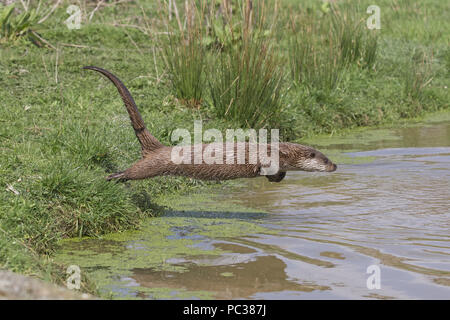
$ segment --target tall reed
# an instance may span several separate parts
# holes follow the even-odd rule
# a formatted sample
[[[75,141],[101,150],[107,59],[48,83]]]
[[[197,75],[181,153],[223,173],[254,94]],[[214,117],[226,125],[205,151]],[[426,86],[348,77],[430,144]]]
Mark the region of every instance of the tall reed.
[[[430,84],[433,78],[432,65],[433,55],[422,50],[416,49],[413,54],[409,62],[409,64],[404,75],[404,93],[405,97],[414,101],[420,101],[423,97],[424,90],[427,85]]]
[[[204,26],[203,25],[204,7],[198,8],[193,1],[186,2],[184,14],[185,25],[182,24],[177,10],[176,20],[171,22],[166,20],[167,32],[167,38],[161,41],[162,55],[167,67],[168,76],[175,95],[181,102],[188,106],[200,108],[203,100],[205,83],[204,71],[204,67],[206,63],[206,54],[203,39]],[[170,2],[176,9],[176,1]],[[167,13],[167,9],[162,11]]]
[[[295,83],[310,89],[330,92],[339,86],[347,69],[352,65],[356,65],[362,68],[372,69],[376,61],[376,55],[378,44],[378,38],[374,31],[366,29],[362,19],[357,17],[354,11],[347,8],[341,10],[333,4],[330,11],[322,14],[322,18],[318,20],[315,16],[307,12],[295,17],[291,17],[290,24],[291,37],[289,47],[289,56],[291,75]]]
[[[215,114],[219,117],[229,120],[239,126],[259,128],[270,125],[276,125],[281,109],[282,87],[282,63],[275,53],[272,45],[272,41],[267,21],[267,1],[262,1],[255,2],[248,0],[239,6],[233,16],[229,15],[225,17],[227,22],[224,26],[227,33],[232,36],[231,41],[228,46],[219,48],[214,52],[208,74],[208,82]]]

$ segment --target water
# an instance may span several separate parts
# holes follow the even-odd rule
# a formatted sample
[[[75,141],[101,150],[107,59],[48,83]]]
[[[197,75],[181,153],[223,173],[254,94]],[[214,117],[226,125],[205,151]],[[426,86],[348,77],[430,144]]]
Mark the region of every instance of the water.
[[[152,228],[129,234],[123,239],[89,240],[67,244],[61,258],[64,262],[78,264],[101,283],[100,288],[116,297],[161,298],[336,299],[408,299],[450,299],[450,121],[428,125],[422,125],[391,131],[389,137],[365,139],[363,134],[351,142],[346,138],[327,146],[329,150],[352,150],[335,173],[317,173],[289,172],[282,183],[269,183],[263,178],[245,181],[243,186],[236,191],[213,196],[213,202],[240,204],[254,208],[250,211],[236,210],[230,213],[173,212],[161,218],[151,219]],[[379,275],[380,289],[368,287],[376,282],[368,281]],[[367,272],[370,266],[380,272]]]

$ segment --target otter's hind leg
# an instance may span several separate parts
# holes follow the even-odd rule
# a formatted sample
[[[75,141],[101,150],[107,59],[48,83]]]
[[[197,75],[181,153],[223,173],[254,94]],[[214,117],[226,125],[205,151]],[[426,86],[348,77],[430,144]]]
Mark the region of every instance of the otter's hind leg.
[[[134,180],[150,178],[158,176],[165,173],[160,169],[164,169],[157,163],[148,158],[143,158],[134,164],[129,168],[123,171],[115,173],[105,178],[109,181],[113,179],[117,179],[120,181]]]

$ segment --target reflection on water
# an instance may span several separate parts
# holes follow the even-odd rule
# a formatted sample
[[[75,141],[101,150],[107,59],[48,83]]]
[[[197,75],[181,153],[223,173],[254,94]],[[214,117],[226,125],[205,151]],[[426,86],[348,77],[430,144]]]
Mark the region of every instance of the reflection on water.
[[[232,228],[234,220],[244,220],[264,228],[254,233],[247,229],[230,237],[206,235],[188,225],[178,225],[172,237],[195,239],[192,246],[206,251],[220,249],[221,255],[179,254],[164,261],[174,268],[135,267],[126,277],[107,288],[117,291],[131,281],[133,286],[147,289],[148,294],[136,293],[136,297],[159,298],[151,289],[166,288],[166,298],[176,297],[176,292],[191,292],[191,297],[206,298],[194,292],[210,293],[209,298],[299,299],[362,298],[429,298],[446,299],[450,297],[450,121],[431,126],[415,127],[396,130],[397,139],[373,141],[368,144],[362,140],[356,143],[335,144],[327,147],[334,150],[364,150],[348,154],[353,157],[370,157],[371,161],[358,164],[341,164],[335,174],[290,172],[282,183],[270,183],[263,178],[248,180],[239,191],[219,196],[220,201],[237,201],[268,214],[257,216],[235,213],[229,220]],[[367,269],[371,264],[380,266],[381,289],[367,289]],[[182,215],[189,221],[185,214],[174,212],[172,216]],[[199,219],[209,219],[204,213]]]
[[[220,299],[231,299],[237,297],[250,297],[256,294],[270,293],[282,291],[303,292],[310,292],[316,290],[329,290],[329,287],[320,286],[308,283],[302,283],[298,281],[291,281],[287,279],[284,270],[287,266],[282,260],[272,255],[260,256],[243,263],[237,263],[232,259],[228,261],[223,260],[217,266],[212,260],[212,265],[199,265],[195,263],[188,265],[188,271],[182,273],[167,271],[154,272],[153,270],[139,269],[135,269],[133,277],[141,286],[150,287],[167,287],[179,290],[180,286],[184,289],[199,291],[205,291],[214,292],[214,297]]]

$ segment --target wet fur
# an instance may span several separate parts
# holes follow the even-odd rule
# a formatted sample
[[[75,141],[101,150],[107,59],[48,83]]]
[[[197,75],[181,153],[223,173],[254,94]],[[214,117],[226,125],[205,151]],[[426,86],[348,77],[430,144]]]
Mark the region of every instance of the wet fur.
[[[198,164],[194,164],[194,156],[195,146],[191,146],[191,164],[176,164],[172,162],[171,156],[173,147],[165,146],[154,137],[146,128],[142,118],[132,97],[125,85],[116,77],[108,71],[98,67],[88,66],[83,69],[95,70],[106,76],[116,87],[125,105],[137,138],[141,144],[142,158],[131,167],[123,171],[115,173],[107,177],[107,181],[115,179],[121,181],[142,179],[165,175],[184,176],[202,180],[224,180],[240,178],[252,178],[264,174],[264,166],[258,161],[249,161],[249,143],[224,143],[219,145],[223,153],[223,164],[209,164],[204,161]],[[288,171],[300,170],[305,171],[336,171],[336,165],[320,152],[310,147],[292,143],[279,143],[278,150],[272,150],[270,144],[268,146],[268,154],[279,151],[279,171],[275,174],[266,176],[270,182],[281,182]],[[237,149],[239,144],[244,144],[245,150],[245,164],[237,164]],[[235,164],[227,164],[225,157],[227,152],[232,155]],[[202,144],[203,152],[209,144]]]

